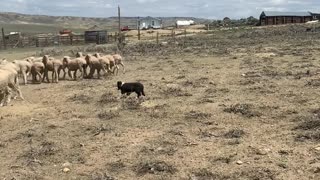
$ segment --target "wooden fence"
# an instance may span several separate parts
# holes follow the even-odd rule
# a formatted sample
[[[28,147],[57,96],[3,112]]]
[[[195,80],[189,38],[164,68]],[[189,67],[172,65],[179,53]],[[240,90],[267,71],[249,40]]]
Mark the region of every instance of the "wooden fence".
[[[6,38],[4,43],[3,38],[0,38],[0,49],[11,48],[15,48],[36,47],[42,47],[59,46],[78,45],[82,45],[86,44],[84,35],[61,36],[57,35],[40,35],[38,36],[31,36],[25,37],[21,36],[18,38],[13,39],[9,40]],[[107,43],[111,43],[119,41],[118,40],[118,35],[116,34],[108,34],[106,38],[107,39]]]
[[[42,34],[44,35],[30,36],[25,37],[23,36],[18,36],[9,40],[6,38],[4,43],[2,38],[0,36],[0,49],[11,48],[39,47],[65,46],[82,45],[86,44],[85,38],[84,34],[80,35],[64,36],[58,35],[54,35]],[[126,36],[120,36],[123,43],[123,37],[125,42],[150,41],[154,42],[158,44],[162,41],[173,40],[174,42],[176,38],[186,37],[192,35],[185,30],[171,30],[165,33],[156,30],[150,31],[140,35],[138,34],[123,34]],[[119,32],[114,33],[108,33],[106,38],[108,43],[119,43]]]
[[[84,39],[84,35],[73,35],[71,36],[41,36],[35,37],[35,47],[46,47],[53,46],[70,45],[80,45],[85,43]],[[29,44],[32,46],[33,46],[33,44]]]

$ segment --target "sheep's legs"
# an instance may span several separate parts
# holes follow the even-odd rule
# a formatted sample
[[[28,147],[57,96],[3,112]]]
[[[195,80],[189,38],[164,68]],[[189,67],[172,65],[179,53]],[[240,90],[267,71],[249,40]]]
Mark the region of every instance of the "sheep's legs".
[[[87,76],[87,65],[83,65],[82,69],[83,67],[83,74],[84,72],[83,78],[86,78]]]
[[[101,69],[97,69],[98,79],[100,79],[100,73]]]
[[[45,70],[43,78],[42,82],[43,81],[45,81],[45,78],[49,84],[50,83],[48,75],[48,70]]]
[[[37,81],[37,74],[39,77],[39,82],[42,83],[42,76],[40,72],[37,72],[35,76],[35,81]]]
[[[64,74],[63,73],[63,78],[61,79],[65,80],[66,75],[66,71],[65,68],[63,68],[61,69],[58,70],[58,77],[59,79],[60,75],[61,70],[62,70]]]
[[[2,90],[1,92],[0,90],[0,107],[2,107],[4,103],[4,100],[6,96],[6,90]]]
[[[10,103],[11,99],[12,92],[10,88],[8,86],[6,89],[6,98],[4,104],[7,105]]]
[[[70,79],[74,79],[73,78],[72,74],[70,70],[68,70],[68,75]]]
[[[54,72],[55,76],[55,82],[58,83],[59,79],[59,72],[58,74],[59,69],[57,67]]]
[[[27,85],[27,75],[25,71],[22,72],[24,83],[24,85]]]
[[[10,88],[14,90],[16,92],[17,92],[20,98],[20,99],[24,100],[24,98],[21,91],[19,86],[14,84],[10,84],[9,87]],[[10,93],[10,98],[11,96],[11,91],[9,91]],[[15,95],[14,100],[16,97]]]
[[[123,63],[121,63],[123,62],[119,63],[123,68],[123,74],[125,74],[125,67]]]
[[[3,105],[8,105],[10,103],[11,99],[11,91],[9,87],[6,87],[2,92],[0,95],[0,107],[5,106]]]
[[[81,79],[85,78],[84,77],[84,74],[82,68],[79,68],[80,73],[81,73],[79,77]]]

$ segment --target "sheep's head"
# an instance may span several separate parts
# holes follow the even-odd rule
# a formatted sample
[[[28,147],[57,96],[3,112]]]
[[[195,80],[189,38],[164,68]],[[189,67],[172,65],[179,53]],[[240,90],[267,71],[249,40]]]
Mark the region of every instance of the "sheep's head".
[[[87,64],[90,64],[92,60],[92,55],[89,54],[85,56],[85,61],[86,59]]]
[[[35,59],[35,57],[29,57],[24,60],[30,63],[34,63],[33,62]]]
[[[30,63],[34,63],[32,62],[34,61],[28,58],[24,60],[28,62]]]
[[[63,59],[63,65],[67,65],[69,63],[70,59],[70,57],[68,56],[64,56]]]
[[[92,56],[95,56],[97,58],[101,57],[100,53],[96,53]]]
[[[84,58],[89,66],[90,62],[91,64],[91,57],[88,53],[88,56],[87,54],[85,58]]]
[[[49,59],[49,55],[44,55],[42,59],[43,64],[46,65],[48,63]]]
[[[7,63],[7,59],[5,58],[3,58],[0,62],[0,64],[6,64]]]
[[[77,52],[76,55],[77,58],[82,57],[84,56],[82,52]]]

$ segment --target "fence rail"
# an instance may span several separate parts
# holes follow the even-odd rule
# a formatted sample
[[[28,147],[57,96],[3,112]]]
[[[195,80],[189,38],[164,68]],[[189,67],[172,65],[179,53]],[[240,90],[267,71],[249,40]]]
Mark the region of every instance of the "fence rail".
[[[0,36],[0,49],[13,48],[37,47],[65,46],[80,45],[87,44],[86,39],[84,34],[78,35],[72,35],[68,36],[68,35],[63,36],[59,35],[49,35],[43,34],[35,36],[23,36],[19,35],[13,37],[9,36],[5,36],[5,41]],[[166,40],[170,39],[175,40],[176,37],[186,37],[193,34],[182,29],[177,30],[173,29],[165,32],[155,30],[149,31],[144,31],[142,34],[138,33],[122,33],[120,36],[118,32],[112,33],[108,33],[106,36],[106,43],[116,43],[125,41],[126,42],[149,41],[155,42],[159,44],[161,40],[167,39]],[[89,42],[92,43],[100,44],[99,38],[97,38],[97,42]]]
[[[48,47],[52,46],[71,45],[82,45],[86,44],[85,37],[84,35],[61,36],[50,35],[43,35],[39,36],[35,36],[25,37],[21,36],[17,38],[14,38],[9,40],[6,38],[4,43],[3,38],[0,38],[0,49],[10,48],[14,48],[35,47]],[[118,38],[114,36],[116,35],[108,35],[106,39],[107,39],[107,43],[111,43],[116,41],[117,39]]]

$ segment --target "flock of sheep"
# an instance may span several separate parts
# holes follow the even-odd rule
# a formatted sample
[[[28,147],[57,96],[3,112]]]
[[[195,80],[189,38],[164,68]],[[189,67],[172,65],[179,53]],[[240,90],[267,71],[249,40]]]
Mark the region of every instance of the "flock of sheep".
[[[94,73],[97,72],[98,79],[101,77],[100,72],[103,71],[105,75],[112,73],[113,74],[118,74],[120,64],[123,68],[123,73],[125,73],[125,67],[123,63],[123,59],[121,55],[117,54],[111,55],[100,55],[99,53],[84,55],[79,51],[74,59],[68,56],[64,56],[62,60],[60,59],[56,59],[47,55],[37,58],[33,57],[29,57],[22,60],[15,60],[12,62],[7,61],[6,59],[0,60],[0,107],[5,106],[9,104],[11,100],[13,92],[15,92],[13,99],[16,99],[18,94],[22,100],[24,99],[19,86],[19,75],[22,75],[24,84],[26,85],[28,76],[31,74],[33,83],[40,83],[46,80],[49,84],[49,73],[47,72],[52,72],[52,83],[58,83],[61,70],[64,74],[62,79],[66,78],[67,72],[70,78],[76,80],[78,70],[80,74],[79,78],[93,78]],[[90,69],[88,74],[87,71],[88,67]]]

